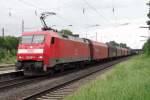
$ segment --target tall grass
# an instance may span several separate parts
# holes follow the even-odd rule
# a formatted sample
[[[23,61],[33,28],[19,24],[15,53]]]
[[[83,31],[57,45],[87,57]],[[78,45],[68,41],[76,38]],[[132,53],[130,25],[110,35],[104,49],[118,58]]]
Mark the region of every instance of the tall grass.
[[[137,56],[130,60],[119,64],[112,70],[98,77],[97,80],[93,81],[90,83],[82,87],[76,92],[69,96],[64,99],[67,100],[150,100],[150,59],[149,57],[141,56]]]
[[[14,63],[15,62],[16,50],[18,46],[20,38],[21,37],[8,36],[4,36],[6,37],[0,37],[0,64],[3,63]]]
[[[15,63],[16,59],[16,50],[12,50],[10,51],[5,49],[1,49],[0,52],[0,64],[7,64],[12,63],[10,64]]]

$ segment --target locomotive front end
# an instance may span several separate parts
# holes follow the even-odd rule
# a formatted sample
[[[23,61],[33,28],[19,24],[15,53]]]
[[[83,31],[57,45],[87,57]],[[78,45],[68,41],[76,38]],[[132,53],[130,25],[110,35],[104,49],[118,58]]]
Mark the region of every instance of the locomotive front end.
[[[16,69],[19,70],[23,70],[25,74],[26,73],[39,73],[44,71],[44,56],[45,44],[46,34],[42,34],[28,33],[24,33],[22,36],[21,43],[19,45],[17,54],[17,58]]]

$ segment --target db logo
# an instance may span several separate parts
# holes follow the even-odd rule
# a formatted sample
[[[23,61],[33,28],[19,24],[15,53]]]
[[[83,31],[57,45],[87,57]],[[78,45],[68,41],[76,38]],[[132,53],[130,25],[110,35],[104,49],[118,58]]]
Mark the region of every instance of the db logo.
[[[28,53],[33,53],[33,50],[32,49],[28,49],[27,52]]]
[[[31,49],[34,47],[30,46]]]

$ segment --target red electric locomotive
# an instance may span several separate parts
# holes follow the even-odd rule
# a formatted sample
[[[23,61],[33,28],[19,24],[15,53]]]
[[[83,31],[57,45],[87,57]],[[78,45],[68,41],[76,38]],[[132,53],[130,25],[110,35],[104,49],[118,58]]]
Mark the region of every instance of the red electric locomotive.
[[[23,69],[26,75],[27,74],[37,74],[45,72],[50,70],[54,67],[56,69],[60,69],[58,68],[62,66],[55,66],[74,62],[80,62],[84,61],[85,62],[91,60],[89,44],[88,40],[69,36],[67,38],[66,36],[64,37],[59,34],[59,33],[52,31],[42,31],[40,32],[24,32],[22,35],[22,39],[21,43],[18,48],[17,59],[18,62],[16,64],[17,69],[19,70]]]

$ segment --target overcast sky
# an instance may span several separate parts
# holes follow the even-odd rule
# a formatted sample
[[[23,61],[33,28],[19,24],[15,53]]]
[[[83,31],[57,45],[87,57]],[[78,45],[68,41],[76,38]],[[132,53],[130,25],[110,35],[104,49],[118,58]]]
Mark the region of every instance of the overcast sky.
[[[148,13],[148,8],[145,4],[149,1],[147,0],[0,0],[0,8],[1,6],[0,13],[0,29],[5,28],[5,34],[8,35],[20,36],[21,34],[21,23],[23,19],[25,23],[25,31],[36,31],[40,30],[41,26],[40,20],[39,17],[41,12],[49,11],[56,12],[56,16],[51,16],[47,18],[47,22],[49,26],[51,26],[56,25],[52,28],[60,29],[64,29],[64,28],[72,30],[75,33],[80,34],[80,37],[85,37],[89,38],[93,40],[96,40],[96,35],[97,37],[97,41],[104,42],[110,41],[114,40],[120,43],[120,42],[127,43],[130,47],[135,48],[141,48],[143,44],[146,41],[140,41],[146,39],[139,36],[148,36],[148,30],[139,28],[141,26],[146,26],[146,22],[147,18],[146,14]],[[68,26],[68,25],[72,25],[73,26]]]

